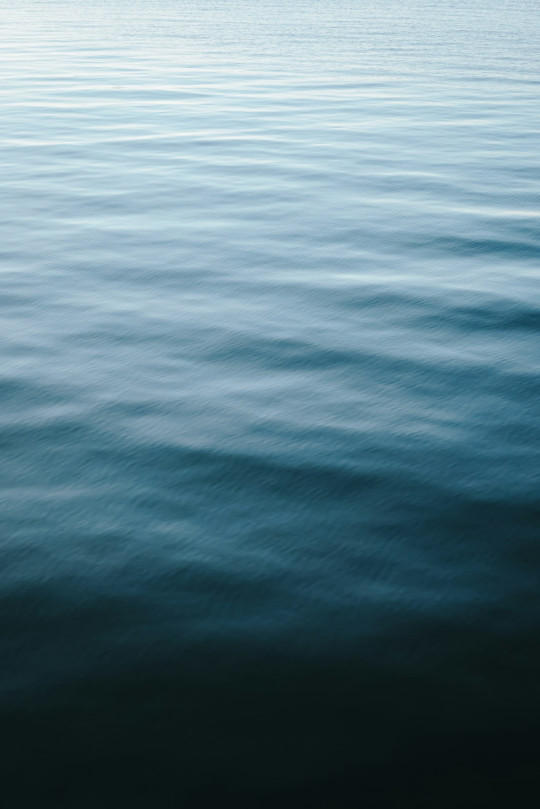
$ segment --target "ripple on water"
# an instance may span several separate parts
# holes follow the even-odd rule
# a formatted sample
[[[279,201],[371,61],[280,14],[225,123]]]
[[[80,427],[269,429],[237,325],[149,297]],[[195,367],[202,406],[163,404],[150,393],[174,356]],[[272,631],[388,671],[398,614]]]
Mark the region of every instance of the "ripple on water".
[[[538,492],[539,474],[537,259],[540,253],[538,175],[538,16],[532,0],[476,0],[340,2],[102,2],[18,0],[5,10],[1,201],[2,258],[0,411],[2,537],[0,603],[2,724],[7,740],[2,781],[9,807],[262,806],[356,807],[524,804],[538,732]]]

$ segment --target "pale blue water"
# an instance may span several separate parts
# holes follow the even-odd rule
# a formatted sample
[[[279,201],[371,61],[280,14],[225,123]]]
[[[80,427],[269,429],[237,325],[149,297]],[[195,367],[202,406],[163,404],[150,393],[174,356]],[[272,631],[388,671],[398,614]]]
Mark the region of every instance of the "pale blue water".
[[[14,0],[2,10],[0,251],[2,257],[0,419],[2,521],[0,607],[2,664],[3,788],[10,807],[328,807],[521,805],[535,774],[535,740],[539,725],[540,341],[540,9],[533,0],[423,0],[276,2]]]

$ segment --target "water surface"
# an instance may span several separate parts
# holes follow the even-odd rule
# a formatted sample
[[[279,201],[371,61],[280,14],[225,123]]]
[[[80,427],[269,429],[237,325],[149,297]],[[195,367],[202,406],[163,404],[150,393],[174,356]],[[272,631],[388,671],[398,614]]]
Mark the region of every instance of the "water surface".
[[[487,806],[521,804],[535,773],[535,741],[539,727],[539,481],[540,14],[533,0],[313,0],[309,2],[184,0],[14,0],[2,13],[0,253],[2,257],[0,415],[2,522],[0,608],[2,664],[3,788],[9,807],[267,807]]]

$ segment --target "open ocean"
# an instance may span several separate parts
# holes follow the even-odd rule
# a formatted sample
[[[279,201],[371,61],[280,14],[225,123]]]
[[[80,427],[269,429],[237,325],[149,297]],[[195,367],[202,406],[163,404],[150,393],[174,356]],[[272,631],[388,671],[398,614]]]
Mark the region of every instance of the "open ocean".
[[[0,17],[1,312],[0,785],[2,809],[342,809],[537,806],[540,801],[540,32],[540,5],[530,0],[5,0]]]

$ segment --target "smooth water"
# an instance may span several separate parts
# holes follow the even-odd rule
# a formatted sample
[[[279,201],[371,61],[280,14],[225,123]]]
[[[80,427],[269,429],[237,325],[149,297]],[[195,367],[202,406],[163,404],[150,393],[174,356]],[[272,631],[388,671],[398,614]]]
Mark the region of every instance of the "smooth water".
[[[1,10],[1,316],[2,582],[0,586],[3,806],[81,809],[144,807],[292,807],[517,806],[536,775],[540,661],[540,340],[540,11],[535,0],[230,0],[14,0]]]

